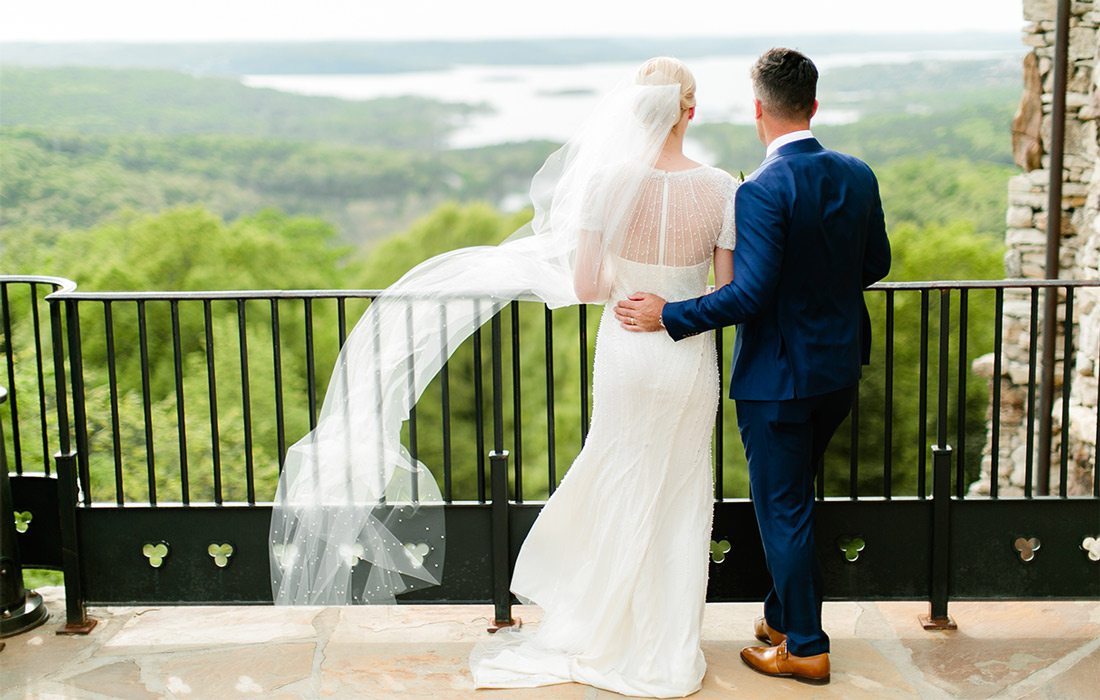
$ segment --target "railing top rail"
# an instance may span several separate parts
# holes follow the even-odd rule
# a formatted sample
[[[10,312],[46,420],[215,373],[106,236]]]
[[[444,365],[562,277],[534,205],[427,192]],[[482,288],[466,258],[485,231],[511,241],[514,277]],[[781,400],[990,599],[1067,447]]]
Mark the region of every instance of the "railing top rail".
[[[22,283],[29,284],[33,283],[38,284],[48,284],[56,287],[55,292],[68,293],[76,292],[77,282],[61,277],[38,275],[0,275],[0,284],[18,284]]]
[[[1100,279],[1073,280],[1059,279],[1036,279],[1017,278],[1002,280],[947,280],[904,282],[878,282],[867,289],[874,290],[914,290],[975,289],[1011,289],[1100,287]]]
[[[0,276],[0,282],[48,282],[64,286],[46,297],[47,301],[62,300],[95,301],[127,301],[150,300],[170,301],[201,300],[344,299],[358,298],[373,299],[385,293],[380,289],[252,290],[166,291],[131,291],[77,292],[75,283],[62,278],[23,276]],[[1011,279],[1007,280],[946,280],[899,282],[882,282],[872,285],[869,290],[941,291],[959,289],[1019,289],[1100,287],[1100,279],[1084,280]],[[453,298],[476,298],[469,295],[457,295]],[[439,298],[439,294],[431,294],[430,298]],[[533,296],[525,300],[538,301]]]
[[[375,298],[381,294],[383,290],[345,289],[321,290],[222,290],[200,291],[150,291],[102,292],[80,292],[60,290],[47,296],[47,301],[81,300],[86,301],[127,301],[150,300],[173,301],[196,300],[228,300],[251,299],[265,300],[280,299]]]

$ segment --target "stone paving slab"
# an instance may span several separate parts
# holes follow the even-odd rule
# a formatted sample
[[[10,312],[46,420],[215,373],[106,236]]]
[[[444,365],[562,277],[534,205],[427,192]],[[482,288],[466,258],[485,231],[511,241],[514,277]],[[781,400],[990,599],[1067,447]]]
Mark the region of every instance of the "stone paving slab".
[[[69,698],[143,700],[147,698],[306,698],[538,700],[606,700],[623,696],[577,684],[513,690],[474,690],[468,673],[467,656],[473,643],[484,634],[493,610],[487,605],[350,607],[346,608],[200,607],[95,608],[89,612],[101,622],[87,637],[55,636],[64,616],[61,589],[42,590],[53,617],[41,628],[9,639],[0,656],[0,699]],[[760,604],[708,604],[702,633],[708,671],[696,700],[724,698],[942,698],[1072,700],[1100,697],[1100,601],[1054,602],[957,602],[950,609],[960,628],[952,632],[925,632],[916,619],[928,606],[917,602],[837,602],[824,605],[824,622],[833,642],[833,676],[829,685],[817,686],[759,675],[740,662],[739,649],[752,643],[752,623]],[[515,615],[531,626],[539,623],[540,609],[516,605]]]

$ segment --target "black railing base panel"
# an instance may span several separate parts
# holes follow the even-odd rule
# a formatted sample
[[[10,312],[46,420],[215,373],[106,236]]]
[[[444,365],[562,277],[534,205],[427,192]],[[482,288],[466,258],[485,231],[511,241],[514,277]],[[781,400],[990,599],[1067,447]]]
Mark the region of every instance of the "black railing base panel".
[[[950,570],[950,596],[952,600],[977,599],[1100,599],[1100,562],[1092,561],[1081,547],[1083,540],[1100,532],[1100,501],[1090,498],[1066,498],[1051,497],[1034,499],[964,500],[953,499],[950,506],[952,566]],[[1018,538],[1037,538],[1041,544],[1030,561],[1023,561],[1014,544]]]

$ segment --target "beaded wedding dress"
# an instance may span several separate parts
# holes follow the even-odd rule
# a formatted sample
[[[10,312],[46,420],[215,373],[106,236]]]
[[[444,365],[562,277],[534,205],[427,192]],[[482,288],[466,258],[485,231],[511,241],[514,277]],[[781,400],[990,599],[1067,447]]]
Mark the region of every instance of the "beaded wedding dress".
[[[644,181],[619,252],[611,260],[612,289],[597,335],[594,365],[592,422],[585,445],[534,524],[519,553],[510,587],[520,600],[543,608],[541,623],[501,631],[475,646],[469,662],[477,687],[528,687],[575,681],[631,696],[678,697],[698,691],[706,668],[699,640],[706,590],[713,506],[710,443],[720,390],[713,334],[706,333],[675,342],[665,333],[633,333],[621,327],[610,310],[616,301],[636,291],[653,292],[672,302],[704,294],[715,247],[733,248],[733,178],[723,171],[705,166],[673,172],[654,170]]]

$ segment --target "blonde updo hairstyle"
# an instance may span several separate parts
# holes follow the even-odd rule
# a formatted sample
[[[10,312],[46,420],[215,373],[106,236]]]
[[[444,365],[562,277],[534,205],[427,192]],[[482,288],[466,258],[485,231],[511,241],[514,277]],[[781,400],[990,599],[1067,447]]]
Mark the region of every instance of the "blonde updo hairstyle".
[[[694,77],[685,64],[676,58],[668,57],[656,57],[648,60],[637,70],[636,83],[642,85],[667,85],[680,84],[680,107],[681,113],[696,106],[695,92],[696,86]]]

